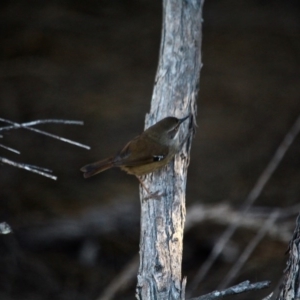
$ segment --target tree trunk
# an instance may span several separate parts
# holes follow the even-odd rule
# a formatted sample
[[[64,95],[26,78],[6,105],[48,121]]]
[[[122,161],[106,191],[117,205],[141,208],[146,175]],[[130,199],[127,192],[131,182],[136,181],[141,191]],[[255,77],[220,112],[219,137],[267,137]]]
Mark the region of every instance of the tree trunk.
[[[141,199],[141,226],[140,249],[140,263],[136,293],[136,297],[141,300],[158,299],[184,299],[185,286],[181,278],[181,272],[183,241],[183,232],[186,212],[185,201],[186,177],[191,145],[191,136],[187,140],[180,154],[176,155],[174,160],[162,169],[146,176],[143,183],[153,192],[157,192],[162,196],[158,201],[152,198],[145,200],[149,196],[142,188],[140,193]],[[150,112],[146,117],[146,128],[167,116],[184,117],[190,114],[194,124],[196,115],[196,100],[201,66],[202,16],[202,9],[204,0],[163,0],[163,24],[159,62],[152,99]],[[180,134],[182,139],[189,134],[191,126],[187,123],[182,125]]]
[[[300,274],[300,214],[296,221],[296,225],[293,236],[290,242],[288,251],[289,257],[287,262],[287,266],[284,272],[283,282],[280,287],[280,292],[276,300],[296,300],[300,298],[300,280],[299,282]]]

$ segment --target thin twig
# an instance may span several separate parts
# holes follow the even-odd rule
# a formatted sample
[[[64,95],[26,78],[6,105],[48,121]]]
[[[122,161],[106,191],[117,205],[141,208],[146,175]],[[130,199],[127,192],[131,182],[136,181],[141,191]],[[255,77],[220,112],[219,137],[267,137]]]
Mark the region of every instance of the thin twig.
[[[267,296],[262,299],[263,300],[270,300],[272,297],[274,293],[273,292],[271,293]]]
[[[84,125],[84,123],[83,121],[71,120],[51,119],[46,119],[42,120],[37,120],[19,124],[25,127],[28,127],[37,125],[42,124],[53,123],[69,125]],[[0,131],[5,131],[13,129],[17,129],[21,127],[20,126],[11,125],[11,126],[0,127]],[[7,119],[0,118],[0,121],[8,123],[12,121],[5,120]],[[16,124],[18,124],[17,122]]]
[[[0,128],[0,132],[2,130],[9,130],[23,128],[55,139],[68,143],[90,150],[90,147],[86,145],[61,137],[57,135],[53,134],[35,128],[29,127],[31,126],[39,124],[50,123],[58,123],[70,125],[83,125],[83,122],[79,121],[65,120],[50,119],[44,120],[38,120],[26,123],[20,123],[12,122],[12,121],[1,118],[0,117],[0,121],[5,122],[12,125],[13,126],[8,126]]]
[[[260,230],[264,225],[267,218],[275,211],[279,212],[277,220],[286,218],[292,216],[297,215],[300,209],[300,205],[297,204],[287,208],[270,208],[267,210],[258,207],[254,210],[250,210],[240,219],[241,211],[236,210],[226,203],[222,203],[217,205],[213,205],[195,204],[188,208],[187,211],[185,227],[185,231],[189,230],[193,227],[200,223],[208,221],[227,226],[231,225],[239,221],[239,227],[256,231]],[[272,238],[285,243],[289,242],[293,228],[293,224],[289,221],[283,221],[275,224],[270,228],[268,228],[267,234]]]
[[[57,178],[57,177],[44,172],[38,170],[48,170],[39,167],[25,164],[21,163],[18,163],[10,160],[6,158],[0,157],[0,162],[11,165],[12,166],[19,168],[24,169],[31,172],[36,173],[38,174],[54,180],[58,179]]]
[[[188,299],[191,300],[212,300],[221,298],[225,296],[238,294],[250,291],[264,289],[264,288],[268,288],[270,284],[270,281],[264,281],[251,284],[250,281],[246,281],[231,287],[224,290],[219,291],[217,290],[208,294],[199,297],[193,298]]]
[[[30,167],[30,168],[38,170],[44,172],[50,173],[54,172],[50,169],[45,168],[29,164],[26,164],[26,166]]]
[[[89,150],[91,148],[88,146],[68,139],[34,128],[30,127],[32,126],[40,124],[53,123],[69,125],[81,125],[85,124],[81,121],[69,120],[51,119],[37,120],[29,122],[23,123],[17,123],[0,117],[0,122],[11,124],[12,125],[8,126],[0,127],[0,131],[6,131],[14,129],[18,129],[21,128],[33,131],[37,133],[45,135],[49,137],[81,147]],[[5,158],[0,157],[0,161],[7,164],[33,172],[51,179],[56,180],[58,177],[48,174],[52,172],[52,170],[28,164],[20,163],[15,162]],[[19,151],[1,144],[0,143],[0,147],[13,152],[20,155]]]
[[[298,134],[300,130],[300,117],[299,115],[296,121],[286,135],[268,164],[258,179],[256,183],[245,200],[241,214],[239,220],[229,226],[222,235],[214,246],[214,247],[209,257],[206,261],[201,267],[197,273],[191,285],[189,293],[193,293],[196,288],[199,284],[206,276],[211,267],[221,253],[224,248],[226,244],[238,227],[240,222],[244,215],[259,196],[261,192],[283,158],[285,154]]]
[[[181,297],[180,299],[184,300],[186,299],[185,294],[187,282],[187,277],[185,276],[182,281],[181,288]]]
[[[127,283],[134,277],[135,277],[137,272],[138,268],[139,257],[136,255],[123,269],[110,283],[105,289],[101,295],[96,299],[99,300],[108,300],[113,299],[113,298],[122,287],[126,286]]]
[[[280,276],[282,277],[277,281],[276,285],[273,285],[273,292],[265,298],[261,300],[270,300],[268,299],[274,300],[276,299],[277,300],[280,292],[280,288],[281,289],[284,276]]]
[[[184,231],[188,231],[201,222],[209,221],[221,224],[230,224],[235,223],[240,213],[239,211],[234,211],[229,204],[209,205],[196,204],[187,209],[186,220]],[[271,215],[277,211],[278,215],[277,220],[282,217],[298,214],[299,208],[299,204],[286,208],[278,208],[264,212],[260,212],[257,208],[253,213],[249,212],[243,217],[241,227],[253,230],[258,230],[264,226],[266,219],[266,214]],[[105,289],[99,297],[98,300],[112,300],[122,287],[127,285],[135,278],[135,274],[132,273],[132,269],[138,270],[138,255],[131,261],[135,261],[135,265],[134,265],[127,264]],[[288,225],[284,223],[280,223],[279,225],[267,228],[266,232],[269,236],[285,243],[289,241],[292,233],[292,231],[288,229]],[[122,284],[117,284],[120,278],[122,278]],[[220,216],[221,214],[223,217],[221,220]]]
[[[259,243],[261,241],[268,231],[273,225],[279,215],[279,210],[276,210],[270,215],[268,219],[266,219],[264,226],[262,226],[255,236],[249,243],[245,249],[226,276],[222,281],[218,288],[223,289],[231,283],[232,281],[237,275],[254,250]]]
[[[12,152],[17,153],[15,154],[19,154],[21,153],[17,150],[9,147],[2,144],[0,144],[0,147]]]

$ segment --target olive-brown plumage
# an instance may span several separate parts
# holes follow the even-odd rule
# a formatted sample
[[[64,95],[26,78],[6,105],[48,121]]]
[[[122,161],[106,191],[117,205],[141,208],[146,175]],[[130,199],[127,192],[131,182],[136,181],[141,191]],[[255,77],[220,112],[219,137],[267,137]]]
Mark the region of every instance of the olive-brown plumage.
[[[85,166],[80,169],[84,173],[84,177],[87,178],[97,174],[113,167],[118,167],[130,174],[138,176],[144,175],[152,172],[164,166],[173,158],[176,153],[180,151],[181,145],[177,134],[180,126],[189,116],[179,119],[172,117],[167,117],[163,119],[147,129],[140,135],[128,142],[116,155],[94,163]]]

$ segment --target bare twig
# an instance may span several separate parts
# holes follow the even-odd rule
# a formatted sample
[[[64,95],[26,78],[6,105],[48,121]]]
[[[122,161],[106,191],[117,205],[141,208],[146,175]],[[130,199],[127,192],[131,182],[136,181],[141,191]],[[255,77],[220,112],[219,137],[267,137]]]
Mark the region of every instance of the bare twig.
[[[136,276],[136,271],[137,273],[138,267],[139,257],[136,255],[123,269],[110,283],[105,289],[103,293],[96,299],[99,300],[108,300],[113,299],[113,298],[122,287],[126,286],[126,285],[130,280]]]
[[[51,179],[56,180],[57,178],[57,177],[44,172],[39,170],[47,170],[49,169],[45,169],[35,166],[29,165],[22,163],[18,163],[10,160],[6,158],[0,157],[0,161],[3,163],[8,164],[15,167],[27,170],[28,171],[39,174],[40,175],[44,176]]]
[[[33,126],[41,124],[53,123],[69,125],[84,125],[84,123],[83,121],[71,120],[51,119],[45,119],[43,120],[37,120],[24,123],[21,123],[22,126],[27,127]],[[17,129],[21,127],[20,126],[11,125],[11,126],[0,127],[0,131],[5,131],[13,129]],[[8,123],[12,122],[11,121],[5,120],[7,119],[0,118],[0,121]]]
[[[186,290],[187,281],[187,277],[185,276],[182,281],[181,290],[181,298],[179,299],[185,300],[186,298],[185,294]]]
[[[271,293],[267,296],[262,299],[263,300],[270,300],[272,297],[274,293],[273,292]]]
[[[241,218],[241,212],[234,209],[226,203],[216,205],[211,205],[195,204],[188,208],[185,227],[185,231],[189,230],[197,224],[208,221],[223,225],[227,225],[228,226],[240,221],[240,227],[256,231],[261,229],[264,225],[266,220],[274,211],[278,211],[278,216],[277,220],[296,215],[300,209],[300,205],[299,204],[286,208],[274,208],[266,209],[257,207],[255,210],[250,210]],[[289,241],[293,230],[293,225],[291,221],[284,222],[281,222],[270,227],[266,233],[272,238],[285,243]]]
[[[250,211],[244,216],[240,225],[244,228],[254,230],[258,230],[265,228],[265,234],[268,234],[269,236],[285,243],[289,241],[292,233],[290,229],[289,223],[282,223],[265,227],[269,216],[278,212],[277,219],[297,214],[299,210],[299,206],[298,204],[291,207],[283,209],[284,208],[277,208],[272,210],[264,211],[258,208],[254,211]],[[211,221],[216,223],[229,225],[236,222],[239,217],[240,211],[234,211],[230,205],[222,203],[224,204],[212,205],[208,205],[196,204],[188,208],[186,217],[185,232],[189,231],[193,227],[201,222]],[[135,265],[130,265],[130,268],[126,265],[120,273],[104,290],[98,300],[103,299],[108,300],[113,299],[122,287],[127,285],[136,277],[132,272],[132,268],[137,271],[138,267],[138,255],[131,262],[135,260]],[[122,278],[122,284],[115,284],[118,282],[118,278]],[[124,216],[123,212],[117,219],[119,220]],[[46,236],[42,232],[40,236]],[[64,230],[58,230],[58,232],[62,232]],[[84,226],[78,225],[82,228]],[[220,216],[224,216],[221,219]]]
[[[277,149],[274,155],[258,179],[256,183],[245,200],[241,214],[239,220],[228,227],[219,239],[215,245],[209,257],[206,261],[201,267],[197,273],[191,285],[189,293],[191,293],[195,290],[198,285],[204,278],[210,269],[213,264],[221,253],[224,248],[226,244],[238,227],[243,217],[259,196],[261,192],[272,175],[278,166],[285,154],[294,140],[298,134],[300,130],[300,117],[299,115],[296,121],[286,135]]]
[[[17,153],[15,154],[19,154],[21,153],[17,150],[1,144],[0,143],[0,147],[12,152]]]
[[[0,122],[11,124],[12,125],[8,126],[0,127],[0,131],[6,131],[10,130],[23,128],[24,129],[30,130],[43,135],[65,142],[72,144],[76,146],[84,148],[89,150],[91,148],[88,146],[68,139],[34,128],[30,127],[32,126],[41,124],[52,123],[70,125],[81,125],[85,124],[81,121],[67,120],[53,119],[37,120],[29,122],[23,123],[17,123],[0,117]],[[58,177],[48,174],[52,172],[51,170],[44,168],[28,164],[20,163],[10,160],[6,158],[0,157],[0,162],[16,167],[21,168],[26,170],[46,177],[54,180]],[[4,145],[0,144],[0,147],[13,152],[20,155],[19,151]]]
[[[53,171],[49,169],[33,165],[30,164],[26,164],[26,166],[30,167],[30,168],[38,170],[43,172],[52,173]]]
[[[7,126],[0,128],[0,131],[8,130],[17,129],[21,128],[36,132],[37,133],[65,142],[72,144],[76,146],[84,148],[90,151],[90,147],[86,145],[65,138],[34,128],[30,127],[39,124],[52,123],[56,123],[70,125],[83,125],[83,121],[63,120],[53,119],[39,120],[33,121],[26,123],[17,123],[6,119],[0,118],[0,121],[3,122],[13,125],[11,126]]]
[[[265,223],[257,233],[256,235],[249,243],[242,254],[239,257],[227,275],[223,280],[219,286],[220,289],[222,289],[229,285],[232,281],[237,275],[256,247],[266,234],[268,230],[272,227],[277,218],[279,214],[279,213],[278,209],[270,215],[268,219],[266,219]]]
[[[217,290],[211,293],[199,297],[193,298],[188,299],[191,300],[212,300],[221,298],[225,296],[233,295],[242,293],[250,291],[264,289],[264,288],[268,288],[270,284],[270,281],[265,281],[254,283],[251,284],[250,281],[244,281],[244,282],[226,289],[224,290],[219,291]]]

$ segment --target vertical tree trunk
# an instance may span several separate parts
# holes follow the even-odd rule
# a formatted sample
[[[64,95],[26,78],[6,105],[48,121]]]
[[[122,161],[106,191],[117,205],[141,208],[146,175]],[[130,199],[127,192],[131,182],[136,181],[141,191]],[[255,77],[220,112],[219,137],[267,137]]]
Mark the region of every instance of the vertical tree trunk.
[[[300,299],[300,279],[299,281],[300,275],[300,216],[299,214],[296,221],[296,225],[293,236],[290,242],[288,251],[289,257],[287,262],[287,266],[284,272],[283,282],[280,287],[280,291],[277,300],[293,300]]]
[[[181,274],[183,235],[185,216],[185,197],[187,169],[189,162],[189,156],[191,145],[191,138],[189,138],[182,150],[168,166],[147,176],[144,182],[152,192],[158,192],[163,196],[158,200],[151,199],[145,200],[148,194],[141,190],[141,226],[140,249],[140,263],[136,293],[136,297],[141,300],[160,299],[184,299],[184,284],[182,284]],[[204,0],[163,0],[163,24],[159,64],[156,76],[150,112],[146,117],[146,128],[163,118],[167,116],[173,116],[181,118],[191,114],[195,123],[196,109],[196,102],[201,64],[201,49],[202,9]],[[187,120],[180,132],[182,140],[187,135],[190,129]]]

